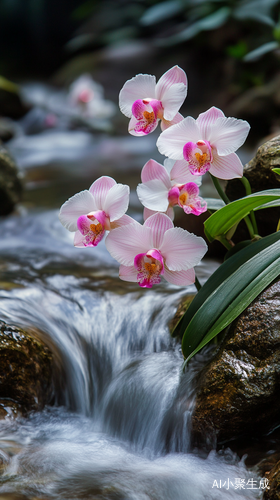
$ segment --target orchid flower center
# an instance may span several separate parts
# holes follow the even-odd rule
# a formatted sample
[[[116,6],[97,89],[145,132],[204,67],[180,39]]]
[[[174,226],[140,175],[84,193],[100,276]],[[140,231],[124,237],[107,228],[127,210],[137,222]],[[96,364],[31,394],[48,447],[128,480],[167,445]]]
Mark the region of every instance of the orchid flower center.
[[[83,241],[83,246],[97,246],[105,234],[105,230],[110,228],[110,221],[105,212],[100,210],[89,214],[80,216],[77,221],[77,226],[80,233],[84,236]]]
[[[153,131],[156,127],[159,119],[163,118],[163,109],[161,101],[154,99],[146,98],[142,100],[140,99],[135,101],[132,106],[132,114],[134,118],[136,118],[137,122],[134,126],[134,131],[143,134],[147,134]]]
[[[211,164],[213,160],[212,149],[210,144],[208,141],[200,140],[197,143],[189,142],[184,145],[183,152],[184,158],[188,161],[189,165],[190,172],[194,175],[202,175],[208,171],[211,167]]]
[[[207,206],[206,201],[199,197],[199,189],[196,183],[190,182],[186,184],[179,187],[180,193],[178,199],[178,205],[183,209],[185,213],[190,214],[199,215],[207,210]]]
[[[187,192],[182,192],[184,193],[180,194],[179,199],[179,204],[184,205],[185,205],[189,197]]]
[[[137,277],[138,284],[142,287],[147,288],[151,288],[155,284],[159,284],[161,279],[160,275],[164,273],[164,263],[163,258],[160,252],[156,249],[152,249],[145,254],[139,254],[135,257],[134,261],[134,265],[138,272]]]

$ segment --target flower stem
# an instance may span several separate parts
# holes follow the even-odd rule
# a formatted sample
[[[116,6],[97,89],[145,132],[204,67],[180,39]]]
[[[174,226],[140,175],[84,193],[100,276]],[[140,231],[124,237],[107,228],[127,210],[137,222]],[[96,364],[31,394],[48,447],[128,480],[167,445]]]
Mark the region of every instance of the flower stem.
[[[197,277],[195,277],[195,283],[194,283],[197,289],[198,292],[202,287],[202,286],[199,281]]]
[[[251,187],[248,179],[244,176],[240,179],[243,184],[245,188],[246,194],[247,196],[251,194],[252,194]],[[254,234],[258,235],[258,229],[254,212],[252,211],[251,210],[250,215],[251,221],[253,226],[253,230]]]
[[[230,203],[230,201],[229,199],[223,190],[220,184],[218,179],[211,174],[210,174],[212,181],[218,193],[221,198],[225,203],[226,204]]]

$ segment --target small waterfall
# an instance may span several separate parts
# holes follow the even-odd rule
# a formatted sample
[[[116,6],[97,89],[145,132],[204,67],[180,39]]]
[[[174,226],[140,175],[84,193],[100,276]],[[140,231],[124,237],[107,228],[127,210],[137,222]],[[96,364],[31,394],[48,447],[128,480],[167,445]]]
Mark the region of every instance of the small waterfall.
[[[253,476],[232,452],[220,455],[212,452],[206,460],[190,452],[190,416],[195,394],[195,377],[205,361],[202,355],[192,362],[187,373],[182,373],[182,356],[179,345],[170,335],[168,326],[182,295],[196,291],[191,287],[184,291],[163,282],[157,289],[142,290],[136,284],[119,281],[117,264],[110,258],[103,243],[94,251],[73,249],[71,237],[59,224],[55,210],[10,218],[1,223],[1,232],[7,236],[0,243],[0,260],[3,281],[14,285],[0,291],[0,318],[10,323],[33,329],[53,348],[61,369],[57,387],[56,406],[31,416],[27,419],[7,420],[0,429],[0,449],[9,462],[0,487],[0,497],[6,493],[22,493],[39,498],[62,499],[86,498],[136,500],[206,500],[248,498],[258,498],[255,491],[246,490],[246,495],[234,488],[235,478],[247,479]],[[212,487],[215,481],[230,481],[233,486],[227,489]]]

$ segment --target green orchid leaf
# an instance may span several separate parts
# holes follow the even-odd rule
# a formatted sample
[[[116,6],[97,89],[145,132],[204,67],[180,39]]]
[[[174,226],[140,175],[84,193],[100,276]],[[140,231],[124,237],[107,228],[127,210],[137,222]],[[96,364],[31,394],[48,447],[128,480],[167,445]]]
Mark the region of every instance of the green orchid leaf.
[[[204,345],[221,331],[241,313],[254,298],[280,274],[280,233],[278,232],[261,239],[242,249],[227,260],[216,270],[197,294],[172,334],[183,335],[182,348],[185,358],[189,359]]]
[[[219,239],[229,231],[233,226],[237,224],[253,210],[257,209],[266,208],[268,203],[276,202],[273,206],[280,205],[280,189],[272,189],[255,193],[230,203],[214,213],[204,222],[205,233],[210,242],[215,239]]]
[[[246,56],[242,59],[246,62],[252,62],[257,60],[262,57],[262,56],[279,48],[279,43],[276,41],[272,41],[262,45],[256,49],[246,54]]]
[[[272,169],[272,171],[279,175],[280,175],[280,168],[276,168]]]
[[[280,255],[276,260],[262,271],[255,279],[250,282],[226,309],[208,332],[197,348],[192,351],[187,357],[186,362],[187,362],[201,349],[238,317],[263,290],[276,278],[280,275]]]

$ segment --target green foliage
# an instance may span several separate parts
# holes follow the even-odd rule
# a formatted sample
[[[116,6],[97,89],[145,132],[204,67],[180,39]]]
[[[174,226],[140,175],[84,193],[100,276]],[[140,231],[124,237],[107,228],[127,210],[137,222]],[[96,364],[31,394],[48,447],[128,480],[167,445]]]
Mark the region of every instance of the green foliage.
[[[204,222],[205,233],[210,242],[216,239],[220,239],[226,235],[230,229],[239,223],[244,218],[249,215],[252,210],[266,208],[269,206],[280,206],[280,189],[272,189],[269,190],[258,192],[245,197],[230,203],[216,212],[208,219]]]
[[[240,250],[223,263],[209,279],[197,294],[183,317],[174,330],[173,335],[183,336],[182,343],[183,353],[187,361],[205,345],[229,325],[280,273],[280,233],[278,232],[259,240]]]

